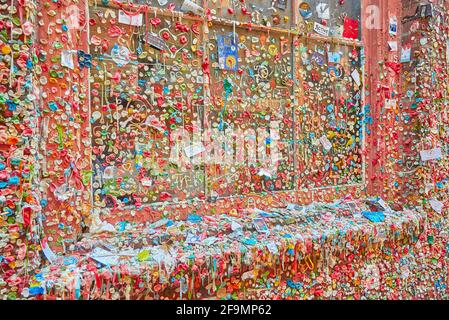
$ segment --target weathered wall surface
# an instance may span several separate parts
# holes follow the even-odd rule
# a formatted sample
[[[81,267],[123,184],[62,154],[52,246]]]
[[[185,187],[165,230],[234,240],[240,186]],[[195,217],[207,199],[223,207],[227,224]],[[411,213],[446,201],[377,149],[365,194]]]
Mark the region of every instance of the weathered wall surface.
[[[39,265],[40,244],[61,253],[89,226],[93,217],[115,223],[119,221],[153,221],[162,217],[183,218],[190,213],[230,213],[243,208],[326,201],[347,196],[358,198],[366,193],[399,202],[424,203],[433,217],[426,231],[427,246],[422,248],[437,266],[432,276],[439,277],[437,270],[443,270],[446,240],[444,210],[447,199],[447,93],[447,13],[425,18],[415,16],[418,1],[362,1],[362,23],[356,28],[357,19],[348,2],[343,5],[333,4],[328,17],[326,10],[314,11],[316,3],[312,2],[298,11],[299,1],[292,1],[275,11],[260,4],[232,6],[226,2],[221,7],[204,1],[205,19],[190,18],[167,8],[155,10],[136,5],[120,7],[133,17],[141,16],[142,23],[123,22],[118,15],[120,4],[65,0],[56,2],[19,1],[12,8],[2,2],[0,32],[0,118],[0,205],[2,209],[0,241],[3,286],[19,289],[24,266]],[[245,163],[222,163],[232,149],[238,150],[239,144],[246,146],[230,156],[235,160],[241,156]],[[253,130],[241,141],[234,132]],[[213,155],[198,162],[191,160],[201,153]],[[319,32],[333,36],[324,40],[313,29],[319,23]],[[365,70],[365,83],[356,77],[363,65]],[[325,52],[342,53],[325,62]],[[221,35],[231,44],[218,49]],[[365,50],[358,53],[360,33]],[[195,139],[195,133],[201,133],[195,145],[187,138]],[[236,26],[231,20],[243,21],[244,25]],[[226,146],[226,135],[235,140]],[[157,34],[159,38],[147,38],[148,34]],[[180,10],[179,0],[173,9]]]
[[[382,195],[391,200],[399,194],[400,188],[396,181],[397,177],[394,159],[400,157],[399,129],[396,118],[399,106],[392,108],[385,107],[387,100],[397,100],[400,96],[400,84],[399,63],[400,37],[402,30],[401,18],[402,14],[402,1],[379,1],[363,1],[364,20],[363,37],[364,41],[366,61],[365,66],[366,86],[365,99],[365,111],[367,126],[367,155],[368,159],[367,176],[369,183],[368,192],[374,195]],[[397,28],[396,33],[390,32],[390,19],[396,22]],[[388,41],[396,43],[397,47],[396,51],[389,50]]]
[[[90,180],[91,173],[90,150],[91,141],[89,119],[88,67],[81,62],[88,50],[87,37],[89,24],[86,13],[86,1],[63,1],[61,2],[40,2],[37,20],[38,30],[36,46],[39,63],[36,73],[36,81],[42,87],[39,99],[39,110],[40,118],[39,125],[40,183],[39,187],[43,197],[43,223],[45,227],[44,236],[49,245],[63,248],[63,241],[73,239],[81,232],[85,218],[89,216],[91,207]]]
[[[41,212],[40,196],[38,187],[38,156],[39,90],[34,81],[34,68],[39,64],[34,45],[36,34],[34,26],[36,19],[35,15],[36,5],[35,1],[22,1],[13,3],[2,1],[0,5],[0,185],[0,296],[15,297],[19,288],[24,285],[24,276],[29,268],[37,266],[40,262],[39,249],[39,235],[42,227],[36,219]]]
[[[42,99],[41,148],[43,159],[41,189],[46,198],[45,215],[46,235],[50,245],[62,249],[63,238],[70,243],[81,230],[89,226],[92,214],[113,223],[123,220],[144,222],[162,217],[183,218],[189,213],[226,213],[244,208],[330,200],[350,194],[357,198],[364,193],[366,181],[362,162],[361,84],[351,89],[353,65],[349,57],[360,33],[351,34],[352,27],[343,20],[342,14],[349,13],[348,18],[359,19],[349,4],[332,6],[330,12],[330,32],[337,40],[343,36],[356,38],[333,48],[344,53],[342,62],[347,82],[338,81],[338,88],[326,81],[327,66],[301,73],[305,65],[300,59],[316,59],[326,47],[325,42],[305,43],[304,39],[315,36],[313,22],[322,22],[315,11],[304,19],[296,11],[298,3],[292,2],[285,8],[276,11],[249,6],[229,9],[226,4],[204,4],[210,7],[207,29],[201,21],[163,8],[157,11],[138,5],[122,7],[125,12],[134,12],[143,19],[142,27],[117,23],[118,3],[92,4],[86,12],[85,3],[66,3],[42,7],[39,48],[46,57],[40,78],[47,81]],[[237,33],[239,65],[237,74],[222,68],[218,62],[217,35],[227,35]],[[186,159],[184,137],[199,135],[200,147],[208,149],[195,159]],[[143,35],[148,31],[161,37],[167,47],[162,50],[147,46]],[[325,152],[317,140],[324,136],[341,151]],[[118,61],[119,48],[137,50],[130,60]],[[228,151],[218,144],[228,143],[229,148],[235,148],[234,163],[224,164]],[[305,94],[304,83],[320,82],[309,93]],[[267,40],[249,45],[253,33]],[[228,18],[250,24],[235,28]],[[255,142],[241,130],[254,130]],[[347,116],[352,126],[350,130],[341,126]],[[361,77],[361,57],[354,56]],[[239,136],[246,138],[241,142],[224,142]],[[272,129],[273,122],[281,132],[278,138]],[[298,29],[307,34],[298,38],[293,35]],[[180,62],[190,64],[189,70],[180,68]],[[205,46],[202,38],[208,38],[211,45]],[[145,122],[156,121],[149,130]],[[191,77],[192,69],[202,80]],[[241,14],[246,10],[262,14]],[[304,56],[306,47],[310,52],[310,57]],[[245,145],[241,151],[237,150],[240,143]],[[274,151],[281,154],[274,160]],[[339,105],[332,109],[337,98]],[[325,92],[327,102],[320,92]]]

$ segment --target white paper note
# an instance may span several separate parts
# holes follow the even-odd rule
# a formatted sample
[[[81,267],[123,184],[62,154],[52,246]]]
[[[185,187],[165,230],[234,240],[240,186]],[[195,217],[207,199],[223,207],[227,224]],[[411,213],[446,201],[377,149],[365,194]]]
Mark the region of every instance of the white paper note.
[[[119,15],[118,19],[119,23],[135,26],[142,26],[143,22],[143,14],[139,14],[134,16],[127,15],[124,11],[120,10],[119,11]]]
[[[89,257],[96,261],[101,263],[102,264],[110,266],[114,266],[119,264],[119,256],[109,251],[103,249],[99,247],[96,247],[89,255]]]
[[[397,105],[397,99],[386,99],[385,102],[385,109],[395,109]]]
[[[322,136],[319,140],[325,150],[328,151],[332,148],[332,144],[326,136]]]
[[[52,265],[54,263],[57,257],[55,254],[47,244],[46,242],[45,245],[41,241],[41,244],[42,250],[45,256],[49,261]]]
[[[388,41],[389,51],[392,52],[397,52],[398,50],[398,42],[396,41]]]
[[[197,15],[199,15],[204,11],[202,7],[193,1],[189,0],[185,0],[182,5],[181,7],[181,11],[186,12],[192,12]]]
[[[241,225],[238,223],[234,221],[231,222],[231,227],[232,231],[242,230],[243,229],[242,225]]]
[[[276,244],[277,243],[271,242],[270,242],[266,244],[267,247],[270,252],[270,253],[274,254],[278,254],[279,252],[278,248]]]
[[[428,161],[434,160],[438,160],[442,158],[442,152],[441,148],[435,148],[433,149],[420,151],[421,158],[423,162]]]
[[[316,7],[316,11],[319,18],[327,20],[330,19],[330,15],[329,4],[325,3],[319,3]]]
[[[74,68],[73,54],[77,52],[76,50],[65,50],[61,52],[61,64],[63,67],[67,67],[73,70]]]
[[[191,158],[205,151],[206,150],[204,146],[200,141],[199,143],[195,143],[186,147],[184,150],[185,153],[187,157]]]
[[[441,202],[435,199],[430,199],[429,202],[433,210],[441,214],[444,207],[444,204]]]
[[[329,36],[330,28],[319,23],[315,22],[314,27],[314,31],[323,36]]]
[[[264,169],[260,169],[258,173],[259,176],[264,176],[270,178],[272,177],[271,173],[268,171]]]
[[[357,85],[358,86],[360,86],[361,82],[360,76],[359,72],[355,69],[351,74],[351,75],[353,79]]]
[[[382,199],[379,199],[378,201],[379,205],[380,205],[387,211],[391,211],[391,209],[389,205]]]

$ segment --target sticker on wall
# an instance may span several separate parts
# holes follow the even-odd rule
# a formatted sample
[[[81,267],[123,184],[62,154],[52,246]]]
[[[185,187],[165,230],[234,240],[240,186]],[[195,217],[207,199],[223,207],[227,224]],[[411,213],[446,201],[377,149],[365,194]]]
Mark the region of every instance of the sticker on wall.
[[[328,55],[328,62],[331,63],[336,63],[336,64],[340,63],[341,59],[341,53],[337,52],[330,52],[329,50]]]
[[[346,18],[345,17],[343,28],[343,37],[345,38],[354,39],[358,39],[359,31],[359,21],[357,20]]]
[[[396,41],[388,41],[388,47],[390,52],[397,52],[398,50],[398,42]]]
[[[150,46],[158,50],[166,50],[167,48],[167,46],[165,40],[155,34],[150,33],[147,38],[146,40]]]
[[[238,59],[237,40],[237,36],[233,34],[229,35],[217,35],[218,51],[220,68],[224,70],[234,71],[238,71]]]
[[[397,28],[398,28],[397,17],[395,16],[391,17],[390,16],[389,30],[389,34],[392,36],[396,36],[398,31]]]
[[[315,22],[314,25],[314,31],[320,35],[323,36],[329,36],[330,30],[330,28],[324,25],[317,22]]]
[[[302,2],[299,6],[299,11],[301,16],[305,19],[309,19],[312,17],[313,13],[312,8],[311,10],[310,4],[306,2]]]
[[[411,61],[411,50],[412,50],[410,46],[406,46],[401,49],[401,55],[400,59],[401,63],[406,63]]]
[[[330,19],[330,11],[329,4],[325,3],[319,3],[316,8],[318,18],[328,20]]]
[[[276,0],[276,4],[275,2],[276,9],[277,8],[281,10],[286,10],[287,6],[288,0]]]

